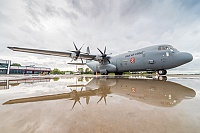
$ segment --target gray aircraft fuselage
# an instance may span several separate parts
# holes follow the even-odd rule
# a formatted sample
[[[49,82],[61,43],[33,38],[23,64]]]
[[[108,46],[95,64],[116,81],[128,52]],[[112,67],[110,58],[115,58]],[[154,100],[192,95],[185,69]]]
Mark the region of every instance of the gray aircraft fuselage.
[[[87,61],[86,65],[95,72],[106,73],[112,72],[119,73],[130,71],[158,71],[159,74],[162,75],[166,74],[166,69],[169,69],[174,68],[189,62],[192,61],[193,57],[190,53],[182,52],[180,52],[174,48],[170,45],[154,45],[156,46],[152,46],[133,51],[130,51],[126,53],[113,56],[109,57],[110,62],[109,64],[106,60],[105,62],[101,63],[97,61]],[[162,71],[159,73],[160,69]]]
[[[92,89],[97,88],[100,90],[110,90],[110,92],[115,94],[129,98],[129,99],[138,101],[152,105],[153,105],[160,107],[164,107],[162,106],[169,107],[175,106],[179,103],[184,99],[190,99],[196,96],[196,92],[192,89],[173,82],[167,81],[161,81],[154,79],[130,79],[121,77],[117,78],[114,78],[104,77],[102,78],[93,78],[86,86],[86,90],[94,90]]]

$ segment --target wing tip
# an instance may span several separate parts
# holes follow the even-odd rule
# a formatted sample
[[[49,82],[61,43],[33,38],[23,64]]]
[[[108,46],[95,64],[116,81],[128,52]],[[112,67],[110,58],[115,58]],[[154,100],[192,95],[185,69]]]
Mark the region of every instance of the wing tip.
[[[9,45],[7,48],[12,50],[16,47],[11,47]]]

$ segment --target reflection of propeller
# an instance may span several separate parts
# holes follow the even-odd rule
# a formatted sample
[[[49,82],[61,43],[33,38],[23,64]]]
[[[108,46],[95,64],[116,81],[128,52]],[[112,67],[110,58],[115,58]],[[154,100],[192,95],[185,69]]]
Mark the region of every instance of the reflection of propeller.
[[[98,104],[104,97],[105,104],[106,106],[106,97],[107,95],[106,94],[102,94],[102,95],[100,99],[97,103]]]
[[[97,103],[98,104],[104,97],[105,106],[106,104],[106,98],[108,93],[109,95],[110,88],[108,87],[104,87],[101,89],[100,90],[101,97]]]
[[[75,60],[77,60],[80,55],[82,47],[85,45],[83,44],[81,48],[78,49],[74,42],[73,43],[76,50],[73,50],[69,52],[74,52],[75,54],[75,58],[72,59],[72,61]],[[81,57],[80,58],[83,64],[83,61]]]
[[[97,48],[101,54],[100,58],[101,56],[103,60],[103,62],[105,58],[110,64],[110,61],[107,56],[109,54],[106,54],[106,45],[103,53],[99,48]]]
[[[75,100],[71,110],[72,110],[77,102],[79,102],[80,105],[84,108],[81,103],[80,100],[80,96],[76,90],[72,90],[72,92],[70,94],[71,99],[69,100]],[[82,92],[82,89],[84,88],[82,88],[80,92]]]

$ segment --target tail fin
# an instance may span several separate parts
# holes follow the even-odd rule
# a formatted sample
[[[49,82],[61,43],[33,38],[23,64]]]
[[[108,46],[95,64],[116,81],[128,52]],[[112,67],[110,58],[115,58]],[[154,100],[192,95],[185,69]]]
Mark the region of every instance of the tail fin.
[[[88,45],[86,52],[89,56],[90,53],[90,50]]]

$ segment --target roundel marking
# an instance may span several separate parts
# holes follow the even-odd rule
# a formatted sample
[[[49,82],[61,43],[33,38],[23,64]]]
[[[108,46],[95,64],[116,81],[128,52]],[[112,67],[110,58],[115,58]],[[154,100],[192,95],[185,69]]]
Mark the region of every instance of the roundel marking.
[[[131,90],[132,93],[135,93],[136,92],[136,88],[132,87]]]
[[[130,60],[130,63],[134,63],[135,62],[135,58],[133,56]]]

